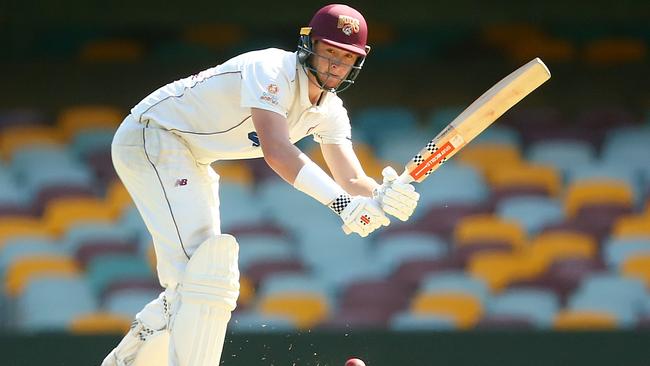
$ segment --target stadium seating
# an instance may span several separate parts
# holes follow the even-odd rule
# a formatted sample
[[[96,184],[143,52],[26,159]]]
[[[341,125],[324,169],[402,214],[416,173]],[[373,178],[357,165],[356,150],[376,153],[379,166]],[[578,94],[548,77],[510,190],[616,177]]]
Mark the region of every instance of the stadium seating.
[[[473,276],[481,279],[487,283],[492,292],[498,292],[502,290],[510,284],[515,282],[534,278],[541,274],[544,269],[544,263],[540,259],[523,254],[509,253],[491,253],[490,252],[477,254],[470,258],[467,265],[467,271]]]
[[[459,163],[466,164],[471,166],[477,169],[486,176],[489,181],[495,169],[500,169],[504,166],[519,166],[522,162],[522,158],[520,150],[516,145],[495,143],[483,143],[481,144],[472,144],[460,151],[457,157]]]
[[[387,329],[395,330],[522,329],[587,330],[643,327],[650,315],[650,225],[648,146],[648,127],[607,125],[614,120],[628,119],[626,112],[614,108],[601,114],[586,111],[573,118],[576,126],[550,132],[548,126],[561,126],[565,116],[552,109],[531,108],[510,113],[417,188],[421,195],[420,205],[407,224],[391,218],[391,225],[366,238],[347,236],[340,230],[341,219],[320,204],[276,177],[261,160],[243,163],[220,162],[213,166],[220,175],[221,231],[235,234],[240,245],[241,294],[229,328],[234,332],[288,332],[306,329]],[[80,106],[61,111],[54,126],[39,124],[43,119],[34,113],[7,117],[7,127],[0,130],[0,274],[4,281],[0,313],[0,323],[24,331],[65,331],[77,334],[123,333],[132,317],[162,290],[155,277],[155,257],[150,235],[124,186],[117,178],[109,155],[113,132],[123,116],[117,107]],[[404,108],[365,108],[355,112],[355,150],[368,174],[381,180],[381,169],[391,162],[398,171],[417,149],[416,142],[447,125],[459,108],[439,106],[419,126],[418,111]],[[325,165],[317,145],[304,140],[305,149],[317,164]],[[42,312],[42,303],[52,304],[52,313]]]
[[[6,272],[9,267],[23,258],[36,256],[43,257],[47,256],[58,257],[68,254],[57,242],[50,238],[37,236],[20,236],[16,238],[7,240],[4,246],[0,248],[0,278],[4,277]]]
[[[402,262],[415,259],[436,259],[446,255],[448,245],[436,236],[411,233],[404,233],[400,234],[395,234],[378,239],[375,243],[375,255],[373,259],[374,265],[380,267],[380,271],[385,274],[393,272]]]
[[[451,316],[443,314],[426,314],[406,312],[403,312],[396,315],[391,319],[389,329],[396,331],[437,331],[452,330],[458,328],[455,319]]]
[[[617,322],[615,316],[609,313],[605,312],[570,310],[562,310],[555,317],[553,325],[554,329],[563,331],[570,330],[578,330],[582,331],[591,330],[609,330],[617,328]]]
[[[52,201],[47,206],[43,215],[44,224],[49,230],[60,236],[74,225],[83,222],[89,223],[94,222],[104,222],[109,223],[115,221],[118,215],[113,209],[102,200],[95,198],[79,198],[74,197],[70,198],[63,198]]]
[[[560,308],[560,301],[556,294],[547,290],[535,289],[517,288],[508,290],[490,299],[486,306],[488,315],[492,316],[497,315],[517,316],[525,319],[539,328],[545,329],[551,328],[557,312]]]
[[[516,221],[503,219],[497,216],[496,215],[478,215],[465,217],[458,222],[454,234],[454,245],[460,246],[477,245],[481,245],[481,243],[496,242],[504,243],[510,246],[514,249],[522,248],[525,243],[526,234],[522,226]]]
[[[19,149],[24,149],[28,147],[38,146],[51,144],[56,145],[61,145],[63,141],[60,131],[54,127],[41,125],[18,125],[4,128],[0,137],[0,150],[5,160],[11,160],[15,151]]]
[[[37,279],[52,276],[60,276],[77,277],[81,272],[79,266],[74,259],[66,255],[52,255],[46,254],[44,255],[34,255],[26,256],[15,261],[10,264],[6,271],[4,287],[6,293],[11,296],[15,297],[21,294],[29,283]]]
[[[75,318],[82,315],[96,312],[98,308],[97,301],[84,278],[79,276],[65,277],[51,276],[51,277],[35,279],[29,283],[18,299],[19,308],[17,326],[27,332],[60,331],[66,330]]]
[[[562,178],[561,173],[555,167],[548,165],[540,165],[524,164],[516,166],[506,166],[495,168],[489,178],[489,183],[495,193],[524,188],[536,189],[543,195],[549,197],[556,197],[559,192],[562,185]]]
[[[599,205],[610,204],[625,207],[633,207],[634,195],[631,187],[625,182],[614,180],[586,179],[579,181],[574,181],[568,185],[566,195],[564,199],[566,216],[571,217],[577,215],[579,210],[590,205]]]
[[[72,334],[83,335],[110,334],[119,335],[125,334],[130,328],[132,320],[128,317],[109,313],[99,312],[95,313],[86,314],[73,318],[69,326],[69,329]]]
[[[411,312],[418,314],[436,315],[450,317],[453,321],[456,328],[466,329],[474,326],[479,320],[484,310],[483,306],[479,298],[473,295],[453,292],[445,293],[432,293],[422,292],[415,295],[412,301],[410,308]]]
[[[546,165],[556,167],[564,176],[568,171],[577,166],[587,165],[593,163],[596,159],[596,152],[593,146],[586,141],[572,140],[546,140],[536,142],[530,146],[527,152],[527,159],[533,163]]]
[[[53,232],[42,224],[40,219],[32,216],[13,216],[9,215],[0,217],[0,247],[2,247],[7,240],[23,236],[54,237]]]
[[[418,190],[421,195],[419,204],[425,209],[437,205],[470,204],[478,204],[483,202],[487,199],[489,194],[487,184],[477,169],[470,166],[457,164],[450,162],[440,167],[431,177],[427,179],[427,183],[419,186]],[[423,212],[419,210],[415,212],[416,218]]]
[[[231,320],[228,325],[228,330],[237,333],[257,333],[280,332],[290,332],[296,329],[294,322],[290,317],[277,314],[264,314],[254,311],[249,311],[243,312],[239,311],[234,313]]]
[[[77,139],[77,135],[83,131],[92,130],[115,130],[125,117],[124,113],[116,107],[105,105],[79,105],[66,108],[60,112],[56,123],[57,127],[61,132],[63,137],[69,141],[74,138]]]
[[[645,238],[650,239],[650,215],[646,214],[641,215],[633,215],[623,216],[617,219],[611,231],[614,238]]]
[[[136,314],[142,310],[144,306],[158,297],[160,291],[152,289],[146,290],[140,290],[126,289],[119,291],[114,291],[106,297],[102,305],[103,309],[111,314],[119,315],[128,319],[132,319]]]
[[[638,255],[643,255],[650,254],[650,239],[636,239],[632,238],[624,239],[620,239],[611,238],[604,243],[603,257],[606,263],[612,267],[617,268],[630,257]]]
[[[239,264],[241,270],[246,271],[249,267],[257,262],[268,261],[274,261],[289,260],[293,258],[296,248],[292,248],[292,244],[285,239],[281,238],[275,238],[266,236],[246,235],[242,235],[238,237],[239,247]]]
[[[534,235],[547,226],[554,223],[561,222],[564,218],[564,213],[561,204],[554,199],[543,197],[520,196],[506,199],[499,202],[495,210],[497,214],[504,219],[516,221],[521,225],[528,235]]]
[[[650,254],[648,255],[637,255],[627,258],[621,265],[621,275],[633,278],[637,278],[643,281],[646,287],[646,288],[650,288]]]
[[[144,259],[133,255],[114,254],[97,257],[87,264],[86,273],[87,281],[96,296],[101,296],[107,290],[111,283],[121,280],[130,279],[151,279],[153,276],[148,265]]]
[[[554,262],[560,260],[574,258],[580,258],[591,259],[595,258],[598,252],[598,248],[594,238],[583,233],[564,231],[548,231],[535,237],[528,245],[528,250],[531,256],[538,258],[543,262],[545,267],[549,266]]]

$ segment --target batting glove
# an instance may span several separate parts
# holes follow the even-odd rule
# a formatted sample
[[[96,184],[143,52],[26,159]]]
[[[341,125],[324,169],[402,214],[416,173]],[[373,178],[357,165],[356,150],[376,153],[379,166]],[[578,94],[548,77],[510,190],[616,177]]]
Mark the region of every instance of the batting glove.
[[[345,193],[337,198],[334,202],[330,204],[330,208],[336,212],[340,216],[343,221],[342,229],[347,235],[353,232],[363,237],[365,237],[382,226],[387,226],[390,222],[377,202],[371,198],[360,196],[351,197]]]
[[[374,190],[373,194],[373,198],[377,201],[384,212],[397,218],[403,221],[407,221],[414,211],[417,205],[420,195],[415,191],[415,187],[411,184],[407,184],[403,183],[398,180],[399,174],[391,167],[389,166],[384,168],[382,172],[383,180],[383,184]]]

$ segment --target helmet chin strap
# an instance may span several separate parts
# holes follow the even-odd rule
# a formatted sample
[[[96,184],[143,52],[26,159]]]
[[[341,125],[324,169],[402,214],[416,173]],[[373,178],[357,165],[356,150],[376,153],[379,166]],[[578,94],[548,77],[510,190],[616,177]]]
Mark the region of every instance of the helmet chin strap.
[[[324,82],[319,75],[318,71],[312,66],[310,61],[308,59],[303,65],[303,69],[308,70],[314,77],[316,81],[315,83],[322,91],[330,92],[335,94],[342,91],[346,89],[355,82],[346,78],[344,79],[340,79],[336,87],[331,88],[326,86],[327,79],[328,81],[330,77],[329,75]],[[322,57],[314,53],[313,52],[311,57]],[[339,87],[344,83],[348,84],[341,88]]]

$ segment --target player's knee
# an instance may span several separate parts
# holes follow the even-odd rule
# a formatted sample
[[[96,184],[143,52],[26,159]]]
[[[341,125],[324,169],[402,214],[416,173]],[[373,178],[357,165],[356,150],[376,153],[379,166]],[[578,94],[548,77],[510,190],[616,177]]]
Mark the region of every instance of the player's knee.
[[[239,245],[232,235],[222,234],[211,238],[202,243],[192,256],[187,265],[179,291],[181,295],[182,301],[205,302],[219,306],[224,306],[230,311],[234,310],[239,293],[239,278],[238,259]]]

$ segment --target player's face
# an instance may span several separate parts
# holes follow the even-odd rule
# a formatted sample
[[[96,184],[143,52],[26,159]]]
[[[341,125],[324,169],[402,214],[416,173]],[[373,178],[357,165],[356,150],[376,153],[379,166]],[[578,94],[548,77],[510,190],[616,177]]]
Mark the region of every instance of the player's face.
[[[340,83],[349,73],[359,56],[355,54],[328,44],[324,42],[316,41],[314,47],[315,54],[313,57],[312,64],[317,71],[320,79],[328,89],[337,87]]]

